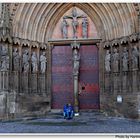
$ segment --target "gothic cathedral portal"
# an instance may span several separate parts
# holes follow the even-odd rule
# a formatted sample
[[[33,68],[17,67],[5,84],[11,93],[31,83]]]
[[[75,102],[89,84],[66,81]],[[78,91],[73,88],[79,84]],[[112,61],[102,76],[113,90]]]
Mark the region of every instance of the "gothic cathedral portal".
[[[95,43],[99,43],[97,32],[94,24],[90,17],[80,9],[76,7],[72,7],[64,14],[62,16],[56,25],[52,34],[52,38],[49,41],[52,47],[52,59],[51,57],[52,62],[51,67],[52,65],[51,74],[52,95],[51,108],[54,109],[62,109],[65,104],[70,103],[75,107],[75,110],[90,109],[99,109],[99,91],[100,93],[99,86],[99,62],[98,47]]]

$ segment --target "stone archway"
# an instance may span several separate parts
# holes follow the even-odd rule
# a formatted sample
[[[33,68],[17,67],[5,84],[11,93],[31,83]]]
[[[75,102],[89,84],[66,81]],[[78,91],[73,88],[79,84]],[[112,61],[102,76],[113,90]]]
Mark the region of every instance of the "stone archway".
[[[88,27],[87,31],[88,35],[85,39],[82,35],[82,18],[79,16],[78,23],[79,23],[77,29],[77,38],[73,37],[73,31],[71,17],[66,15],[71,15],[72,8],[67,11],[58,22],[53,32],[52,37],[49,41],[53,45],[52,54],[52,104],[51,108],[54,109],[62,109],[65,103],[71,103],[75,105],[74,81],[73,72],[73,58],[71,45],[73,42],[77,42],[80,44],[79,53],[81,56],[80,62],[80,66],[78,78],[78,90],[76,94],[77,94],[78,104],[79,109],[99,109],[99,64],[98,59],[99,61],[98,49],[96,45],[96,43],[100,41],[98,38],[98,36],[96,28],[94,24],[88,15],[87,15],[80,9],[76,7],[78,15],[84,15],[84,17],[86,17],[88,21]],[[65,16],[69,17],[71,18],[67,18],[68,30],[68,38],[64,38],[61,32],[61,25]]]

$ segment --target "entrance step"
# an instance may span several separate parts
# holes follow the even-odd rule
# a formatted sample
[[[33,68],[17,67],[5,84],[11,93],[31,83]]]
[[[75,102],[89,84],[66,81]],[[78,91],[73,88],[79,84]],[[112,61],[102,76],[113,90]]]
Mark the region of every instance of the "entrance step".
[[[51,113],[62,113],[64,111],[61,109],[51,109]]]

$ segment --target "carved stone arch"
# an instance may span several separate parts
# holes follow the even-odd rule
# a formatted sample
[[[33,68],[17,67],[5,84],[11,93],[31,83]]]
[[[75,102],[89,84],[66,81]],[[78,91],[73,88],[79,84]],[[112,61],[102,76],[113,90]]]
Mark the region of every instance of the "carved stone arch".
[[[79,9],[88,16],[95,26],[97,33],[100,33],[101,29],[105,28],[103,26],[103,24],[100,18],[96,16],[98,16],[93,10],[92,15],[89,9],[91,9],[90,5],[87,4],[86,6],[83,4],[64,4],[60,6],[57,10],[57,12],[54,12],[54,13],[51,20],[49,21],[45,34],[44,42],[48,41],[47,40],[52,38],[54,29],[56,26],[58,22],[62,17],[63,19],[64,14],[68,11],[72,9],[72,7],[75,7]],[[102,34],[102,36],[105,36],[104,32],[105,33],[104,31]],[[98,37],[96,38],[99,38],[99,34]]]

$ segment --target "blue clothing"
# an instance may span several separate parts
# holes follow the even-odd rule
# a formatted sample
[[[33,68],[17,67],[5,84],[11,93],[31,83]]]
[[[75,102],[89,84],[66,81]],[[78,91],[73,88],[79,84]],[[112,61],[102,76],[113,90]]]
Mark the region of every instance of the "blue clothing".
[[[65,105],[63,109],[63,112],[64,118],[68,119],[72,119],[74,114],[74,111],[72,106],[70,105]]]

